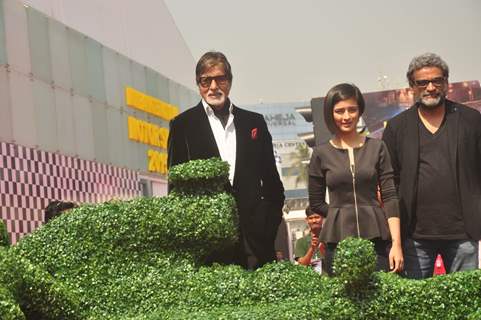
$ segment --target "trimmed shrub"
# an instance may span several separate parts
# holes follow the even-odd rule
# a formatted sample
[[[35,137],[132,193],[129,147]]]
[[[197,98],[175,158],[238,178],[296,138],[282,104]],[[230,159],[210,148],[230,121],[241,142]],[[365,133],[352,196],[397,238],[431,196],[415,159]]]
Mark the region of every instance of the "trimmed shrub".
[[[169,182],[173,188],[173,192],[178,192],[186,194],[200,194],[222,192],[228,183],[229,171],[229,166],[227,162],[225,162],[218,158],[204,159],[192,161],[172,167],[169,171]]]
[[[345,287],[347,293],[357,294],[367,288],[372,275],[376,267],[376,255],[373,243],[360,238],[348,238],[344,241],[340,242],[337,248],[333,263],[333,271],[338,279]]]
[[[481,319],[481,308],[478,309],[478,310],[468,315],[467,319],[470,320],[477,320]]]
[[[18,292],[19,284],[18,273],[16,272],[15,265],[12,265],[8,251],[4,248],[0,248],[0,315],[1,315],[0,319],[5,320],[26,320],[25,316],[15,298],[14,294]]]
[[[4,222],[1,218],[0,221],[0,247],[5,247],[10,245],[11,244],[10,240],[5,223]]]
[[[77,319],[102,320],[213,319],[479,319],[481,306],[481,271],[462,272],[420,281],[404,279],[395,274],[374,272],[375,256],[371,242],[360,239],[347,239],[339,244],[334,263],[335,278],[322,277],[310,268],[285,263],[271,263],[253,272],[244,270],[237,266],[202,266],[203,259],[212,250],[237,241],[237,216],[233,197],[223,191],[227,182],[228,166],[219,160],[198,160],[171,169],[171,181],[177,190],[164,198],[137,199],[123,202],[110,202],[95,206],[87,205],[72,210],[53,220],[12,247],[0,248],[0,319]]]
[[[14,250],[4,251],[1,254],[0,281],[0,308],[3,309],[2,316],[8,319],[36,319],[40,320],[45,319],[82,319],[78,303],[74,294],[68,291],[65,286],[39,267],[32,264],[27,260],[14,255]]]

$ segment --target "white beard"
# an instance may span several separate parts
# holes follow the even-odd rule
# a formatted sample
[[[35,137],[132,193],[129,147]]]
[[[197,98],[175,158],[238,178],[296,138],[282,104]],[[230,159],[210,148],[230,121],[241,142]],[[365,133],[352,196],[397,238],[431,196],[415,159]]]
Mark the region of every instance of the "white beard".
[[[428,109],[434,109],[443,104],[445,99],[442,95],[440,95],[435,98],[429,96],[421,97],[418,100],[421,105],[422,106]]]

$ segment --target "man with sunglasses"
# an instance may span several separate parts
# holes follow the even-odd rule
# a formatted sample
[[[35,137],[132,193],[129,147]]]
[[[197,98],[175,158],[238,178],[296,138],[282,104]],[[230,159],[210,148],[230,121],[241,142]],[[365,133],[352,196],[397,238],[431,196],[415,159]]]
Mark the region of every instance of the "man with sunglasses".
[[[262,115],[241,109],[232,104],[229,97],[233,77],[230,64],[224,54],[217,52],[207,52],[199,60],[196,67],[196,82],[202,99],[198,105],[184,112],[171,120],[168,144],[168,167],[192,160],[219,157],[230,164],[230,185],[225,187],[235,196],[238,209],[240,232],[240,242],[233,247],[215,251],[208,259],[207,263],[239,264],[246,268],[253,269],[275,259],[274,242],[279,224],[281,220],[284,200],[284,189],[276,168],[273,151],[272,139]]]
[[[481,114],[476,110],[447,99],[449,67],[437,54],[427,53],[416,57],[411,61],[407,73],[409,84],[413,91],[415,102],[414,106],[388,121],[383,137],[390,152],[400,199],[405,277],[420,279],[432,276],[436,256],[441,253],[447,273],[451,272],[476,269],[478,265],[478,242],[481,237]]]

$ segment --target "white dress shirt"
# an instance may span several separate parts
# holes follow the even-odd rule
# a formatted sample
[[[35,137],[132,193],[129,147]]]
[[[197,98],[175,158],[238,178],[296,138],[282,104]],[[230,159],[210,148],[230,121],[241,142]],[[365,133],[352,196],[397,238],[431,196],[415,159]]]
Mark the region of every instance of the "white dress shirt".
[[[218,149],[222,160],[228,162],[230,166],[229,175],[229,179],[232,186],[233,183],[236,160],[236,132],[234,122],[234,116],[232,112],[233,108],[232,102],[229,107],[229,117],[225,129],[223,126],[221,121],[214,113],[213,109],[202,98],[202,103],[210,124],[211,129],[215,138]]]

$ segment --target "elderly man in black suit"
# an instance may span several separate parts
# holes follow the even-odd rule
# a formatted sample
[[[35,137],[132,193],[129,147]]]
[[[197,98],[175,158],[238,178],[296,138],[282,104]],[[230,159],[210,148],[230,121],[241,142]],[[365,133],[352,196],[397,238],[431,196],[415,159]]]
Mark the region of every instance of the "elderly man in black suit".
[[[274,242],[278,226],[281,220],[284,197],[284,189],[277,170],[273,153],[272,139],[262,115],[241,109],[233,105],[229,98],[229,94],[232,83],[232,74],[231,67],[226,57],[221,52],[207,52],[199,60],[196,67],[196,80],[202,100],[194,107],[182,113],[171,121],[168,145],[168,167],[191,160],[219,157],[230,164],[230,184],[228,188],[233,194],[237,202],[240,224],[240,242],[233,248],[214,252],[208,262],[231,263],[238,264],[250,269],[258,267],[275,259]]]

